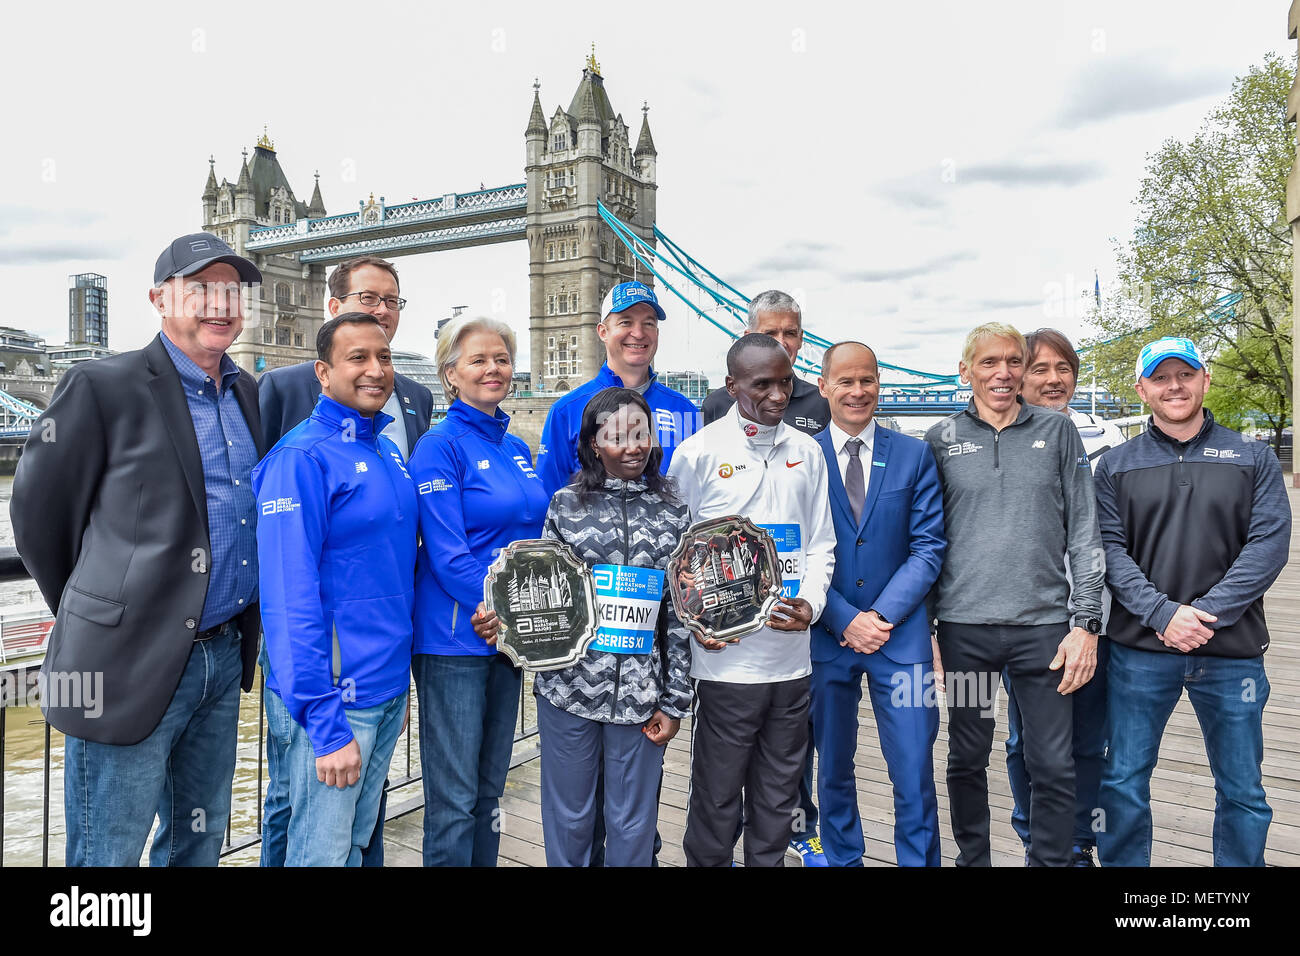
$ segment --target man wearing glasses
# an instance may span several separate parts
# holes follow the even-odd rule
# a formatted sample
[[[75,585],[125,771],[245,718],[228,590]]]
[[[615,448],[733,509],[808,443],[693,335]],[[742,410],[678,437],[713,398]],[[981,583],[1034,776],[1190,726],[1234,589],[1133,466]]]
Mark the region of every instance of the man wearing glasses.
[[[327,278],[330,295],[326,305],[330,318],[349,312],[363,312],[374,316],[392,344],[406,300],[400,297],[396,266],[381,257],[363,256],[340,263]],[[313,360],[263,373],[258,383],[258,396],[266,449],[272,448],[285,434],[310,417],[321,391]],[[382,412],[392,420],[381,432],[397,446],[404,460],[409,458],[419,438],[429,429],[432,415],[432,394],[428,388],[394,370],[394,388]],[[275,735],[268,736],[268,765],[269,781],[264,814],[261,866],[284,866],[290,814],[287,773],[281,773],[281,756]],[[362,855],[362,866],[383,866],[383,831],[387,798],[382,796],[374,835]],[[265,673],[268,668],[264,655],[261,662]]]
[[[379,257],[365,256],[340,263],[329,276],[327,310],[331,318],[347,312],[365,312],[376,318],[391,343],[394,339],[406,300],[400,297],[397,272],[393,264]],[[261,376],[257,386],[266,446],[271,447],[286,433],[310,416],[320,391],[312,360],[292,366],[270,370]],[[395,443],[406,460],[420,437],[429,427],[432,415],[432,395],[430,389],[396,372],[394,391],[383,411],[394,421],[382,433]]]

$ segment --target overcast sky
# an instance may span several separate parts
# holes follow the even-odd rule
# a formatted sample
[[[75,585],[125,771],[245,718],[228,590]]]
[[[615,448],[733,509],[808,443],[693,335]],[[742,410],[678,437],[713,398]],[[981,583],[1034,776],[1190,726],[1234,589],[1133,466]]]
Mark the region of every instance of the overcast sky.
[[[1112,240],[1129,237],[1145,157],[1167,139],[1189,137],[1238,76],[1273,50],[1288,55],[1286,0],[1235,2],[1117,2],[778,4],[483,3],[466,6],[409,2],[321,3],[24,4],[6,12],[4,151],[0,151],[0,281],[11,304],[0,323],[34,330],[54,345],[67,338],[67,275],[92,270],[109,276],[111,346],[140,348],[158,329],[146,299],[156,255],[172,237],[201,228],[208,155],[215,156],[217,178],[237,179],[241,155],[267,126],[298,199],[309,199],[316,169],[329,213],[350,212],[372,192],[392,203],[523,181],[524,133],[537,77],[546,116],[570,102],[592,40],[611,101],[636,137],[645,100],[659,154],[658,224],[676,243],[748,295],[778,286],[803,302],[806,326],[828,339],[863,338],[888,362],[930,371],[953,372],[965,330],[986,319],[1081,333],[1096,268],[1104,288],[1113,276]],[[456,305],[505,318],[527,335],[527,251],[522,242],[398,259],[407,306],[396,345],[432,355],[435,323]],[[697,368],[717,381],[727,340],[666,295],[658,369]]]

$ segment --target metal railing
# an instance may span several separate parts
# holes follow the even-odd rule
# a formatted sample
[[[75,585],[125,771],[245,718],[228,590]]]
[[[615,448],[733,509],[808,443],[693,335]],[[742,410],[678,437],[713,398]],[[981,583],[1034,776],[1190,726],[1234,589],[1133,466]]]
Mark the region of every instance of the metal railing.
[[[257,708],[258,718],[255,807],[256,829],[251,833],[236,832],[234,825],[235,810],[234,787],[232,782],[232,809],[228,818],[221,856],[225,858],[239,853],[259,844],[262,838],[265,789],[268,782],[265,771],[267,731],[262,696],[265,690],[264,676],[259,672]],[[390,766],[390,776],[385,789],[390,796],[423,781],[424,768],[414,766],[412,751],[413,731],[418,728],[418,706],[413,684],[410,690],[412,705],[411,722],[399,739],[398,747],[405,752],[400,756],[396,751]],[[41,766],[41,866],[49,866],[51,835],[51,782],[53,766],[52,727],[42,719],[43,735]],[[531,680],[526,676],[521,685],[517,727],[514,736],[511,769],[536,757],[538,734],[535,718],[529,722],[527,698]],[[5,802],[8,707],[0,706],[0,868],[4,865],[6,822]],[[0,581],[30,579],[13,548],[0,548]],[[418,787],[409,798],[389,807],[385,818],[390,821],[424,808],[423,787]],[[35,666],[35,658],[21,662],[27,666]],[[402,776],[391,776],[400,765]]]

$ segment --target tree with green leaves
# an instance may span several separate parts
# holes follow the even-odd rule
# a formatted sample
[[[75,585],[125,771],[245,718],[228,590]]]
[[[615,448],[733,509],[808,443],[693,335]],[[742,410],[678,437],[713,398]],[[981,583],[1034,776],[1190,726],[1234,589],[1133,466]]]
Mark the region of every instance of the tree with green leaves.
[[[1287,100],[1295,74],[1295,62],[1273,55],[1234,81],[1228,101],[1210,114],[1196,135],[1187,142],[1168,140],[1149,160],[1135,204],[1139,211],[1132,241],[1116,249],[1122,294],[1107,297],[1090,319],[1095,332],[1085,343],[1083,381],[1091,375],[1117,395],[1131,395],[1135,359],[1143,343],[1164,335],[1185,336],[1195,341],[1210,361],[1213,383],[1205,404],[1228,427],[1267,429],[1278,439],[1292,415],[1292,241],[1286,206],[1286,179],[1296,156],[1295,131],[1287,121]]]

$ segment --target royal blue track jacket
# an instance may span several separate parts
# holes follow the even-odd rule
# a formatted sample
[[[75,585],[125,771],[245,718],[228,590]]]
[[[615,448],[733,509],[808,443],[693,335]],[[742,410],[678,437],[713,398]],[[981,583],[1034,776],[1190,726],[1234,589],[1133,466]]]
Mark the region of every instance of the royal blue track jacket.
[[[497,652],[475,634],[469,621],[483,597],[483,584],[489,566],[500,550],[514,540],[540,538],[550,496],[532,466],[528,447],[520,438],[507,433],[510,418],[499,410],[493,418],[459,400],[452,404],[445,419],[425,433],[408,463],[417,489],[422,542],[419,554],[415,612],[414,653],[459,656],[487,656]]]
[[[292,718],[305,728],[317,757],[339,750],[354,738],[344,712],[379,705],[407,691],[410,679],[418,517],[415,488],[395,444],[378,433],[392,420],[381,412],[370,419],[322,394],[309,418],[286,434],[251,472],[259,509],[258,546],[263,631],[270,668],[266,683],[284,702]]]
[[[551,407],[544,426],[537,461],[537,469],[548,496],[570,483],[578,468],[577,440],[584,411],[590,398],[603,389],[611,387],[624,387],[622,379],[613,372],[606,363],[592,380],[558,398]],[[667,474],[675,448],[702,427],[702,415],[693,403],[682,394],[658,382],[656,373],[651,370],[649,387],[643,395],[654,415],[657,440],[663,450],[662,473]]]

